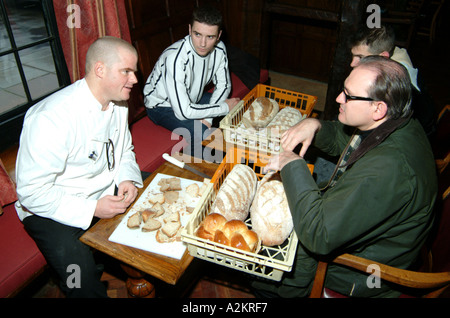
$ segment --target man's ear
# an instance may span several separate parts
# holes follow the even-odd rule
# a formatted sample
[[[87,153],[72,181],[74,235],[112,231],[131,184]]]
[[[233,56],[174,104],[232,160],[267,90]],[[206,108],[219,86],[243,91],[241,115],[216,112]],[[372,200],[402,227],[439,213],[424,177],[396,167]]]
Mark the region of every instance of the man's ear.
[[[217,42],[219,42],[222,32],[222,30],[220,30],[217,38]]]
[[[191,24],[189,24],[189,35],[193,35],[191,34],[192,30]]]
[[[104,75],[105,70],[105,66],[104,63],[100,62],[96,62],[94,66],[94,72],[96,76],[97,77],[102,78]]]
[[[385,51],[384,51],[379,54],[379,55],[387,58],[390,58],[390,56],[389,52]]]
[[[373,120],[377,121],[382,119],[386,117],[388,108],[387,104],[383,101],[377,101],[373,102],[375,106],[375,109],[373,113]]]

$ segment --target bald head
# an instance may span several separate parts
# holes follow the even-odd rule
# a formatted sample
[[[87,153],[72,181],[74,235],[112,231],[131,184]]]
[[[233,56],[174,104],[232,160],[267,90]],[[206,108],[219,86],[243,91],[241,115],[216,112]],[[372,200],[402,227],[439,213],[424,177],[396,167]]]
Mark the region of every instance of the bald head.
[[[120,56],[119,52],[123,50],[127,51],[137,56],[137,51],[131,44],[126,41],[119,38],[114,37],[110,36],[106,36],[96,40],[89,48],[86,57],[86,62],[85,71],[87,76],[91,72],[96,62],[103,62],[106,66],[110,66],[120,61]]]

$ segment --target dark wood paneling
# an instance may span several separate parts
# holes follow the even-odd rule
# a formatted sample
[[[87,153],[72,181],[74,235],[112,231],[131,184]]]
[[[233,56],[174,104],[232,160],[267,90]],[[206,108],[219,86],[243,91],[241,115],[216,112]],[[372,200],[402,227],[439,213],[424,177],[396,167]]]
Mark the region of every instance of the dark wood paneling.
[[[266,1],[263,14],[264,23],[262,34],[262,52],[261,56],[264,66],[273,70],[294,75],[323,81],[327,81],[329,76],[336,44],[340,7],[340,1],[322,0],[276,0],[274,1]]]

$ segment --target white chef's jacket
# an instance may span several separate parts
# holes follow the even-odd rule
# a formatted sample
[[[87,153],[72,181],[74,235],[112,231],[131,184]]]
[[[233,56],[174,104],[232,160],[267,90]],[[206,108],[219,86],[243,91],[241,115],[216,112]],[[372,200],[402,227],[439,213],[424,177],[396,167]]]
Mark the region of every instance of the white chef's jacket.
[[[111,103],[106,111],[101,111],[101,105],[92,94],[86,81],[82,79],[54,94],[30,108],[25,117],[16,164],[16,175],[18,199],[16,209],[21,220],[33,213],[40,216],[49,218],[66,225],[87,229],[92,221],[98,199],[108,194],[113,196],[115,186],[126,180],[133,181],[137,187],[143,187],[142,178],[135,157],[128,125],[128,108]],[[110,138],[114,147],[115,167],[111,172],[108,167],[106,148]]]

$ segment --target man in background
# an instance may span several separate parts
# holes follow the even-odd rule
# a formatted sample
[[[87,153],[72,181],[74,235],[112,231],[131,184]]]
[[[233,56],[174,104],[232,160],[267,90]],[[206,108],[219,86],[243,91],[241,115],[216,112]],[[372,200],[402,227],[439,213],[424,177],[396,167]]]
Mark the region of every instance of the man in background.
[[[222,14],[213,7],[206,6],[198,8],[194,11],[191,24],[189,26],[189,35],[169,46],[162,54],[156,63],[152,72],[148,78],[144,88],[144,100],[149,118],[157,124],[162,126],[183,136],[190,146],[190,154],[185,148],[182,152],[201,158],[201,141],[211,133],[212,118],[225,115],[238,104],[239,98],[228,99],[231,89],[231,85],[226,48],[220,40],[222,23]],[[205,93],[205,88],[211,81],[214,85],[213,94]]]

